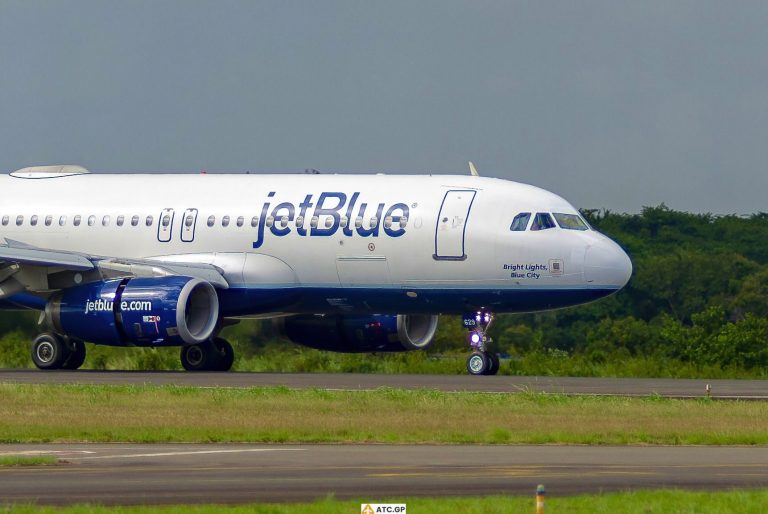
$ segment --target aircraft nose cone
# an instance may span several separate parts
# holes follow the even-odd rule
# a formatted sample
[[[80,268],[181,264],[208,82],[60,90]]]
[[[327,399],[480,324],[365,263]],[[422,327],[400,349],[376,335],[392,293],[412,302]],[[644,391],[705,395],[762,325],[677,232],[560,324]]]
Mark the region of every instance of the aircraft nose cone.
[[[608,238],[603,238],[588,247],[585,256],[584,274],[586,282],[599,286],[606,286],[620,289],[626,285],[632,274],[632,263],[628,256],[620,246]]]

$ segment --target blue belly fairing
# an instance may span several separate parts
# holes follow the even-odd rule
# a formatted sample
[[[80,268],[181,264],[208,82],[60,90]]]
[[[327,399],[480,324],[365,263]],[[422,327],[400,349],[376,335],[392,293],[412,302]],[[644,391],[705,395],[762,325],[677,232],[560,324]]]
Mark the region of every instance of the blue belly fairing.
[[[483,307],[498,313],[527,312],[560,308],[591,302],[617,292],[614,288],[548,289],[481,289],[429,288],[411,289],[364,287],[349,288],[335,287],[296,287],[280,289],[234,288],[220,292],[221,309],[224,316],[246,316],[250,314],[265,312],[287,312],[300,314],[345,313],[409,314],[422,313],[458,314]]]

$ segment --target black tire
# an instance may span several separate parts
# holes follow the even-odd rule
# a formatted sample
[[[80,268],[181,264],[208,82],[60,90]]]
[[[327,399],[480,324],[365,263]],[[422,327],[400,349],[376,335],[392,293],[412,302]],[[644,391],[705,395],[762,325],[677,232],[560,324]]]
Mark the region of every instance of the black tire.
[[[489,361],[489,366],[485,374],[490,376],[495,375],[498,373],[500,366],[500,360],[498,354],[491,352],[486,352],[486,356],[488,357]]]
[[[61,368],[64,369],[75,370],[80,368],[84,363],[86,356],[86,348],[84,342],[77,340],[70,341],[70,356],[62,363]]]
[[[215,364],[211,369],[218,371],[229,371],[233,365],[234,359],[234,351],[232,345],[226,340],[222,338],[213,338],[213,344],[216,355],[216,360]]]
[[[472,375],[476,375],[477,376],[485,374],[490,365],[490,361],[485,352],[473,352],[467,359],[466,364],[468,372]]]
[[[33,362],[39,369],[44,370],[59,369],[65,360],[69,357],[69,353],[68,349],[61,338],[55,334],[43,333],[38,336],[32,343],[31,354]]]
[[[190,371],[203,371],[211,369],[211,364],[215,362],[212,345],[208,342],[205,343],[183,346],[180,353],[181,363],[185,370]]]

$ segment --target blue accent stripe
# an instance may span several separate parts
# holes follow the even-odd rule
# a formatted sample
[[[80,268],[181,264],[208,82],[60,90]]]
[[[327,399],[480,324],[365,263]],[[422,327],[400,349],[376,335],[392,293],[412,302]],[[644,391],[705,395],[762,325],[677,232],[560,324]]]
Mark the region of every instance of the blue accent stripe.
[[[349,288],[320,286],[256,287],[248,286],[219,290],[221,312],[223,316],[244,316],[272,312],[284,312],[308,314],[336,313],[375,314],[398,314],[421,313],[461,314],[467,311],[482,307],[501,313],[519,313],[561,308],[590,302],[614,293],[619,289],[615,287],[514,289],[466,287],[381,287],[373,286]],[[0,309],[14,309],[25,308],[41,310],[45,309],[45,299],[24,292],[0,303]]]

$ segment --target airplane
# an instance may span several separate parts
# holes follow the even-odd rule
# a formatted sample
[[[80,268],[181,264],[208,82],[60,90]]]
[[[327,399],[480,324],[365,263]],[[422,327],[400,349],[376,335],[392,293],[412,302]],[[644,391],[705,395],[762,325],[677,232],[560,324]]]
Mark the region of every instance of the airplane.
[[[466,368],[471,375],[497,374],[500,358],[489,350],[487,331],[495,313],[534,312],[590,302],[617,292],[629,281],[633,264],[619,245],[590,226],[575,207],[557,195],[534,186],[479,175],[470,162],[470,175],[216,174],[97,174],[75,165],[28,167],[0,177],[0,308],[39,310],[45,330],[32,343],[31,356],[38,369],[77,369],[85,362],[86,342],[103,345],[147,347],[179,346],[182,366],[189,371],[228,371],[234,362],[233,346],[219,335],[223,327],[245,318],[273,318],[282,335],[296,344],[337,352],[391,352],[423,350],[433,342],[440,314],[461,314],[470,350]]]

